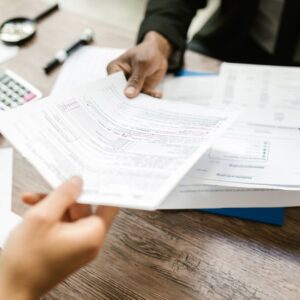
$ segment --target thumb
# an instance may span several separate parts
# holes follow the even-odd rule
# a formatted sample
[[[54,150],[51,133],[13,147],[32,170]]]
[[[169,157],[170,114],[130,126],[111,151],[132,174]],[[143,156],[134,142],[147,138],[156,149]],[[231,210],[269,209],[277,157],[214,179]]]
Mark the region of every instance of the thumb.
[[[122,66],[122,62],[117,59],[113,61],[108,64],[106,70],[108,75],[109,75],[122,71],[124,71],[124,67]]]
[[[137,65],[133,67],[133,70],[131,76],[129,77],[127,86],[125,90],[125,95],[129,98],[133,98],[139,95],[139,94],[142,90],[145,82],[146,76],[146,70],[142,67],[139,65]]]
[[[47,197],[46,197],[44,201],[40,201],[32,210],[39,212],[43,214],[46,212],[51,219],[55,221],[59,220],[65,213],[68,208],[75,203],[78,197],[80,196],[83,184],[82,179],[79,177],[75,176],[64,182],[60,187],[55,190]]]

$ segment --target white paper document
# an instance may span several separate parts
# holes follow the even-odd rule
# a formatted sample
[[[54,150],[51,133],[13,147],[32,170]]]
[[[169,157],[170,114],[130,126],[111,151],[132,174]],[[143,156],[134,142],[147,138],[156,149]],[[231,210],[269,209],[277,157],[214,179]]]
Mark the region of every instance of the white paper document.
[[[0,42],[0,64],[5,62],[10,59],[16,56],[18,52],[19,48],[16,46],[7,46]]]
[[[297,130],[291,129],[290,133],[294,132],[294,136],[285,134],[293,121],[289,122],[290,116],[294,121],[293,125],[297,127],[297,114],[289,111],[285,114],[285,110],[279,109],[265,113],[252,111],[250,115],[246,112],[239,117],[230,130],[219,140],[215,144],[191,171],[185,177],[168,198],[160,207],[164,209],[197,208],[255,207],[269,207],[298,206],[300,202],[298,191],[271,190],[272,186],[261,184],[247,184],[235,181],[230,183],[230,178],[241,171],[245,177],[254,172],[255,176],[263,173],[269,182],[274,180],[274,176],[281,182],[281,177],[286,177],[285,181],[291,184],[291,176],[296,180],[299,175],[289,173],[290,166],[295,169],[298,164],[297,153],[300,146],[295,147],[299,140]],[[167,92],[170,99],[182,96],[182,100],[189,102],[185,95],[193,94],[194,89],[196,95],[202,86],[201,78],[196,77],[191,85],[183,83],[182,78],[178,78],[177,85],[172,85],[173,79],[170,79],[170,87]],[[217,98],[218,93],[211,92],[212,99],[208,106],[222,106],[240,109],[246,107],[261,108],[258,93],[241,103],[239,97],[234,98],[230,103]],[[253,71],[256,66],[229,64],[223,64],[222,70],[239,69],[239,75],[233,76],[233,79],[247,73],[248,67]],[[223,180],[203,180],[207,174],[218,171],[227,172],[227,178],[224,173]],[[280,89],[286,89],[289,96],[290,91],[289,86],[296,87],[298,78],[292,76],[292,82],[280,81],[286,84]],[[226,80],[230,92],[231,78],[226,76],[227,72],[221,72],[220,85],[224,88]],[[280,176],[280,166],[287,172],[289,176]],[[269,99],[269,109],[276,106],[273,99]],[[269,86],[269,92],[273,95],[273,85],[272,81]],[[253,92],[257,90],[244,85],[245,89]],[[290,98],[295,97],[295,89],[291,89],[292,92]],[[259,163],[263,163],[264,167],[254,167]],[[264,67],[258,66],[258,75]],[[233,85],[232,90],[243,88]],[[274,188],[294,188],[290,186],[286,187],[278,186]],[[191,97],[193,104],[197,98]],[[204,101],[199,96],[200,104]],[[283,155],[288,148],[287,155]],[[277,175],[272,173],[276,169]],[[266,66],[270,70],[274,68]],[[222,97],[226,98],[226,92]],[[276,66],[275,71],[279,74]],[[254,75],[252,81],[256,80]],[[297,108],[297,101],[294,108]],[[245,182],[249,181],[244,177]],[[296,72],[300,72],[292,68]],[[244,105],[247,103],[252,105]],[[264,160],[260,159],[264,156]]]
[[[207,109],[196,105],[177,102],[160,101],[142,94],[134,100],[129,100],[123,95],[126,82],[123,74],[119,73],[93,83],[73,95],[55,96],[3,113],[0,123],[1,131],[37,169],[54,188],[67,178],[75,174],[81,175],[85,181],[84,191],[80,199],[81,203],[114,205],[124,207],[146,209],[156,209],[175,187],[182,178],[199,159],[212,143],[235,119],[237,113],[224,110]]]
[[[10,233],[21,220],[21,217],[16,214],[12,212],[12,183],[13,161],[13,151],[10,147],[6,149],[0,149],[0,248],[3,248],[6,240]]]
[[[221,67],[219,84],[212,105],[226,105],[235,106],[239,108],[247,108],[278,109],[300,109],[300,67],[284,67],[257,65],[223,63]]]
[[[258,110],[246,110],[238,119],[201,159],[194,170],[190,175],[189,183],[199,183],[199,178],[204,179],[201,183],[240,187],[263,187],[277,189],[300,190],[300,161],[299,157],[300,149],[300,131],[299,112],[290,110],[286,111]]]
[[[246,108],[244,112],[226,133],[213,146],[201,159],[195,168],[189,174],[188,184],[201,183],[234,187],[263,188],[299,190],[300,186],[299,178],[300,172],[300,162],[298,158],[300,150],[299,110],[300,98],[300,73],[299,68],[276,67],[230,64],[225,63],[222,67],[219,82],[219,87],[211,104],[233,109],[239,109]]]
[[[300,201],[299,192],[295,191],[272,190],[268,189],[257,189],[235,188],[198,184],[189,184],[188,175],[176,188],[164,202],[160,205],[160,209],[190,209],[233,208],[248,208],[271,207],[277,207],[300,206]]]
[[[80,49],[69,58],[64,64],[57,80],[52,90],[52,95],[56,94],[60,94],[63,92],[71,92],[75,89],[90,82],[98,80],[107,76],[107,65],[113,60],[125,52],[125,49],[111,48],[101,48],[93,46],[85,46]]]
[[[214,75],[209,75],[207,76],[195,76],[173,77],[167,77],[161,85],[161,87],[163,94],[163,98],[167,100],[179,101],[183,102],[196,104],[206,106],[210,106],[217,86],[219,77]]]

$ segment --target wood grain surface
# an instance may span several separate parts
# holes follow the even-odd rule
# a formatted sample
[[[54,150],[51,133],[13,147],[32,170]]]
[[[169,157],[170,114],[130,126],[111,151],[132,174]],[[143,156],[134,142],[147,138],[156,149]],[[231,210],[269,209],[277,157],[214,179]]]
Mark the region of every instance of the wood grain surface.
[[[193,211],[146,212],[129,210],[122,210],[113,226],[103,250],[95,261],[72,276],[43,298],[48,299],[225,299],[300,299],[300,208],[288,208],[286,212],[286,224],[281,228]],[[85,27],[92,27],[96,33],[96,42],[99,46],[128,47],[133,46],[135,39],[135,32],[128,32],[122,28],[115,28],[62,10],[40,23],[37,36],[21,50],[17,57],[1,66],[9,68],[27,79],[41,89],[45,95],[49,93],[59,71],[54,72],[51,76],[45,76],[42,70],[43,65],[52,57],[56,51],[67,46],[79,36]],[[26,208],[21,204],[19,195],[23,191],[49,191],[49,186],[21,155],[15,151],[13,193],[13,210],[22,215]],[[41,1],[35,0],[0,0],[0,21],[16,15],[34,16],[48,5]],[[193,53],[187,53],[187,64],[190,69],[217,71],[219,65],[218,61]],[[0,137],[0,147],[6,147],[9,143]]]

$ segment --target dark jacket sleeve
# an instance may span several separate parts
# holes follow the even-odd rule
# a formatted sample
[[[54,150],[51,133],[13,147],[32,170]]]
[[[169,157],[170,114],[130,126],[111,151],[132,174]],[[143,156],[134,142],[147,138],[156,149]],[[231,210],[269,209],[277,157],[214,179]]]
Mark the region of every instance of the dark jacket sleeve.
[[[150,31],[155,31],[160,33],[170,41],[175,49],[184,52],[186,45],[187,34],[190,24],[198,9],[206,6],[208,0],[149,0],[147,7],[145,17],[141,25],[138,36],[138,44],[142,41],[146,33]]]

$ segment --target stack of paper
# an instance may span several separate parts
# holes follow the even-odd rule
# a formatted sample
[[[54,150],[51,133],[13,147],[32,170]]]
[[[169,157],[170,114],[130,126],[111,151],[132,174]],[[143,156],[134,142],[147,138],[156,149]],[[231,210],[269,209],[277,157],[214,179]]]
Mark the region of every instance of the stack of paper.
[[[145,95],[140,95],[136,100],[128,101],[124,94],[126,80],[122,72],[90,84],[66,96],[53,96],[38,102],[34,102],[3,114],[0,121],[0,130],[40,172],[54,188],[63,181],[74,174],[82,175],[85,183],[84,191],[80,199],[80,203],[102,204],[144,209],[157,209],[184,176],[207,150],[215,139],[233,122],[238,113],[226,110],[205,109],[197,105],[180,103],[163,102]]]
[[[223,64],[220,75],[217,89],[210,106],[217,107],[221,106],[233,108],[244,108],[244,111],[230,129],[213,146],[201,159],[189,176],[189,183],[217,184],[222,186],[277,189],[288,190],[300,190],[300,162],[299,158],[300,144],[300,125],[299,121],[300,99],[300,68],[296,68],[231,64]]]
[[[276,207],[300,205],[299,194],[299,184],[300,164],[297,159],[300,148],[299,127],[297,117],[300,100],[300,71],[296,68],[288,68],[223,64],[220,76],[173,78],[168,78],[161,84],[166,101],[155,100],[144,95],[130,101],[122,95],[126,84],[125,78],[118,74],[103,80],[98,79],[106,77],[106,64],[123,53],[123,49],[102,49],[94,47],[85,47],[67,61],[56,84],[51,97],[7,113],[0,119],[0,129],[40,172],[52,186],[56,186],[64,179],[75,174],[83,175],[85,182],[85,190],[79,202],[95,204],[104,204],[143,209],[219,208],[232,207]],[[232,124],[237,109],[244,110]],[[94,80],[99,82],[88,83]]]
[[[258,65],[236,64],[223,63],[221,67],[219,84],[215,94],[214,100],[211,104],[218,105],[227,105],[246,108],[255,108],[277,110],[285,109],[300,110],[300,67],[283,67]]]

